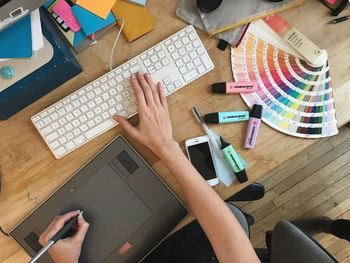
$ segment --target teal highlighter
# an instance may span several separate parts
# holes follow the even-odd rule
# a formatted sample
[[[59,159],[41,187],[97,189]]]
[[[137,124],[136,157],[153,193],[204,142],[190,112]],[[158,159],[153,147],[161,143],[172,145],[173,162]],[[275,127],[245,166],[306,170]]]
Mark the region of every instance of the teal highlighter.
[[[204,119],[205,123],[220,123],[218,124],[225,123],[230,123],[249,120],[249,112],[247,111],[233,111],[231,112],[219,112],[211,113],[204,115]]]
[[[229,165],[235,174],[239,182],[242,183],[246,182],[248,179],[243,163],[242,164],[241,159],[230,143],[226,142],[222,137],[220,137],[221,145],[221,150],[223,154]]]

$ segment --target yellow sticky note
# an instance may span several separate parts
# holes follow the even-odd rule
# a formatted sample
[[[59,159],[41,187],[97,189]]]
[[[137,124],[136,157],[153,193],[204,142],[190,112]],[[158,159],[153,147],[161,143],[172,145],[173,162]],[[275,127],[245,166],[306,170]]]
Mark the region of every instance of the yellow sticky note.
[[[104,1],[98,0],[77,0],[76,3],[78,5],[84,8],[94,14],[104,19],[106,19],[113,6],[114,5],[116,0],[102,0]]]

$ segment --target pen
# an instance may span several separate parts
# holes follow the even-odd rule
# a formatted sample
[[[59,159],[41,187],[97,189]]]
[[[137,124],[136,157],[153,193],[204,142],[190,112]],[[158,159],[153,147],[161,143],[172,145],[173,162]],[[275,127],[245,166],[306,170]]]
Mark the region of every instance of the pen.
[[[213,136],[208,127],[204,122],[203,119],[200,114],[197,108],[193,106],[192,111],[195,117],[199,124],[201,124],[201,125],[208,136],[214,147],[220,150],[220,146],[216,140]]]
[[[328,24],[335,24],[348,20],[350,20],[350,15],[349,15],[347,16],[346,16],[334,19],[328,22]]]
[[[78,219],[78,216],[83,214],[83,211],[81,211],[78,215],[70,219],[69,221],[65,223],[61,230],[59,230],[37,254],[28,262],[30,263],[34,263],[49,249],[58,241],[70,230],[72,226],[76,224]]]

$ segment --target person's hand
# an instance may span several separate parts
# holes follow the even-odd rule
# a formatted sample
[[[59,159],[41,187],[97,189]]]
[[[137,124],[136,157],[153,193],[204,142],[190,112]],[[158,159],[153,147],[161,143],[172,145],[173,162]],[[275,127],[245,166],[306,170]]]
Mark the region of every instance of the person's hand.
[[[78,263],[79,257],[81,252],[81,248],[86,234],[89,227],[89,225],[80,214],[77,223],[77,230],[73,236],[65,239],[60,240],[48,250],[49,253],[55,262],[56,263]],[[65,222],[69,221],[73,217],[79,214],[80,212],[78,209],[77,211],[73,211],[60,216],[56,216],[47,228],[42,234],[39,239],[40,244],[44,246],[48,243],[53,236],[64,226]]]
[[[139,116],[139,125],[137,128],[132,126],[127,120],[120,116],[115,116],[113,117],[129,135],[152,150],[157,155],[161,158],[165,154],[168,152],[170,147],[178,146],[172,135],[172,127],[166,99],[163,86],[160,82],[156,85],[153,82],[149,74],[144,74],[144,75],[137,73],[136,76],[133,75],[130,80],[133,89],[135,94]]]

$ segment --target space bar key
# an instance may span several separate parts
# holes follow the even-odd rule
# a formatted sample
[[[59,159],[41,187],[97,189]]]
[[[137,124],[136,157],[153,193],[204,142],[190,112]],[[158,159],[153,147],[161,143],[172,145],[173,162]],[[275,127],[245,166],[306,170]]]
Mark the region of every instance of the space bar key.
[[[90,139],[102,133],[108,129],[116,125],[116,122],[114,120],[110,119],[107,120],[91,129],[92,130],[88,130],[84,135],[85,135],[87,139]]]

